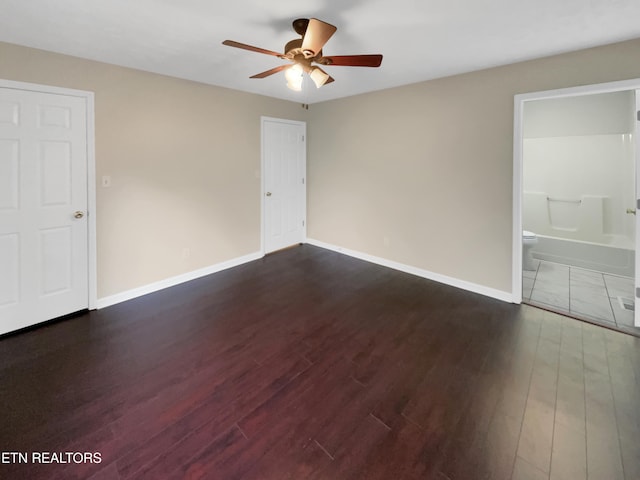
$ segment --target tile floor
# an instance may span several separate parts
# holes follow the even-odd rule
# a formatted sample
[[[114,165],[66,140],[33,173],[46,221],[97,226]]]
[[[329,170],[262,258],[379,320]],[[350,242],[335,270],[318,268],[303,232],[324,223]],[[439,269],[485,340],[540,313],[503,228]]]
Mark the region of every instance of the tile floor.
[[[640,328],[633,327],[634,312],[623,308],[620,302],[620,298],[633,303],[634,295],[634,279],[584,269],[540,260],[536,271],[523,271],[523,302],[547,308],[625,331],[640,335]]]

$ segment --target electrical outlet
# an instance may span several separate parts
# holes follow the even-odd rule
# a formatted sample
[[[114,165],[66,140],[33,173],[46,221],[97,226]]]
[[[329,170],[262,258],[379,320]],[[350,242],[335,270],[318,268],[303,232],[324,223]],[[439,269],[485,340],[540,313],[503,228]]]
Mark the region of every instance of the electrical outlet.
[[[190,257],[190,249],[188,248],[184,248],[182,251],[182,258],[186,260],[187,259]]]

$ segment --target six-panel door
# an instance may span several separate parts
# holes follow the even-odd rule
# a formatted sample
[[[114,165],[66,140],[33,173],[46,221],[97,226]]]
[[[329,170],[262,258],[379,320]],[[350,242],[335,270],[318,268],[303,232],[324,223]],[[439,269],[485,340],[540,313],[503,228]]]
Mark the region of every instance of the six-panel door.
[[[5,333],[80,310],[88,308],[87,139],[87,107],[85,98],[1,87],[0,92],[0,333]]]

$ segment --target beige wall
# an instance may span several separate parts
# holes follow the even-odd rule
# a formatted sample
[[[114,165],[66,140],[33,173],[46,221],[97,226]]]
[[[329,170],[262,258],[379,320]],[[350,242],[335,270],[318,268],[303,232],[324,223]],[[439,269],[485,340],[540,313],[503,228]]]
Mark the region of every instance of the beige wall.
[[[511,290],[512,162],[513,95],[520,93],[640,77],[640,40],[628,42],[312,105],[307,113],[297,104],[16,46],[0,43],[0,78],[95,91],[96,95],[96,150],[98,181],[103,174],[112,175],[112,188],[98,188],[98,269],[99,297],[104,297],[259,250],[260,211],[259,184],[260,152],[260,115],[308,121],[308,236],[315,239],[503,291]],[[181,258],[184,247],[192,250],[189,259]]]
[[[113,185],[109,188],[97,187],[97,213],[98,297],[101,298],[258,251],[260,247],[260,115],[302,120],[306,113],[298,104],[56,54],[0,43],[0,78],[91,91],[95,92],[96,161],[98,186],[102,175],[111,175]],[[189,258],[182,258],[185,247],[190,250]]]
[[[507,292],[511,292],[512,226],[512,174],[513,98],[515,94],[640,77],[640,39],[627,42],[456,76],[314,105],[309,109],[308,196],[308,236],[321,241],[399,262],[440,274]]]

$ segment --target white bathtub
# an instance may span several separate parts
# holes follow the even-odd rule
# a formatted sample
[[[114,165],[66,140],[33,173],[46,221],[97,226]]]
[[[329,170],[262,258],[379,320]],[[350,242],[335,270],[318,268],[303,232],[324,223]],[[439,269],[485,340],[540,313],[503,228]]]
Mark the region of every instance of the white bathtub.
[[[542,235],[538,235],[538,243],[532,251],[534,258],[608,273],[630,277],[635,277],[635,246],[632,240],[620,235],[607,235],[605,239],[607,243],[595,243],[573,240]]]

